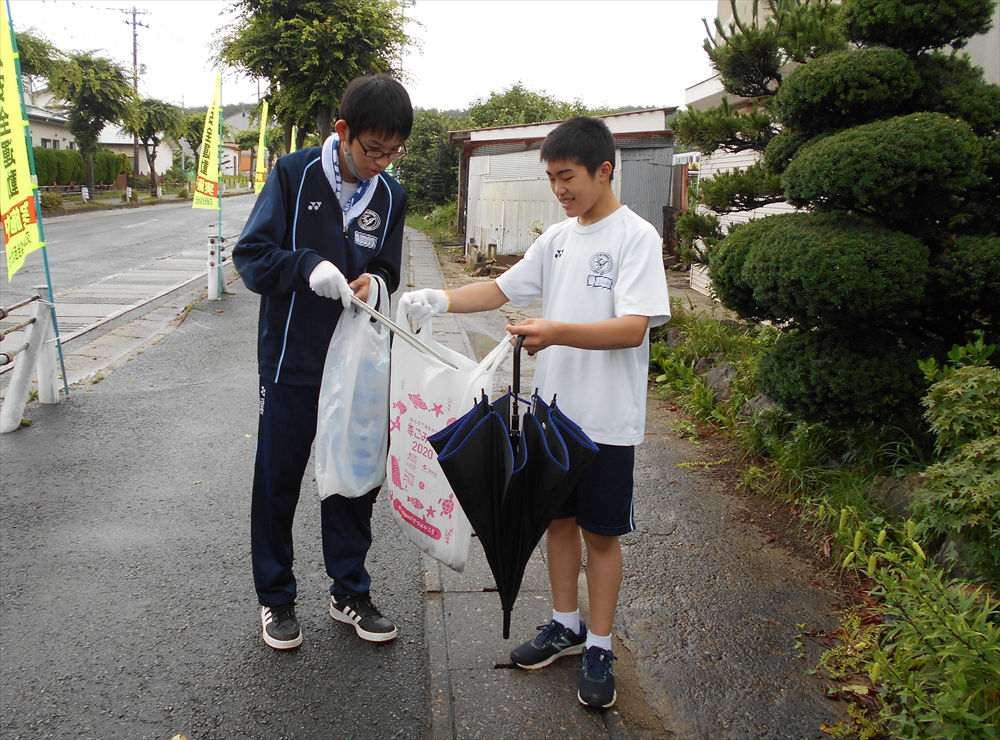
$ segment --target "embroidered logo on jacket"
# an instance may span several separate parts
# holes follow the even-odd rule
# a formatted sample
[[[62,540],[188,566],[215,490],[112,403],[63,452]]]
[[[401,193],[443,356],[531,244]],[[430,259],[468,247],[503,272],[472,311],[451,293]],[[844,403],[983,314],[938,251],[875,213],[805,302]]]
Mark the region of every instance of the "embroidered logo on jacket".
[[[381,222],[378,213],[371,209],[367,209],[358,217],[358,227],[365,231],[373,231],[377,229]]]
[[[307,210],[311,211],[318,210],[323,203],[318,201],[313,201],[308,203]]]
[[[354,234],[354,241],[357,246],[370,249],[374,249],[377,245],[377,239],[374,235],[361,233],[356,231]]]

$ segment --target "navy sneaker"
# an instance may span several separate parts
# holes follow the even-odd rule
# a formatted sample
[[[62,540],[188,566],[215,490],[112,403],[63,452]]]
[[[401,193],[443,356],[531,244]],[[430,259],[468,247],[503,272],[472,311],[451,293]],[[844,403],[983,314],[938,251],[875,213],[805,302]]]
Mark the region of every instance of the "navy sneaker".
[[[609,650],[605,650],[599,647],[593,646],[586,650],[583,657],[578,694],[579,701],[587,707],[604,709],[612,707],[616,701],[616,694],[613,664],[617,657]]]
[[[263,640],[269,646],[278,650],[285,650],[295,648],[302,644],[302,634],[295,613],[294,602],[276,607],[262,606],[260,614]]]
[[[547,624],[538,626],[537,630],[541,633],[534,639],[521,645],[512,651],[510,656],[512,663],[524,669],[533,670],[545,667],[561,657],[582,653],[587,633],[585,622],[580,621],[580,634],[575,633],[557,621],[553,620]]]
[[[331,596],[330,608],[329,612],[331,617],[336,620],[353,626],[358,636],[363,639],[370,642],[387,642],[397,637],[397,628],[388,618],[384,617],[371,601],[369,594],[364,594],[358,596],[347,598],[342,602],[338,602],[336,598]]]

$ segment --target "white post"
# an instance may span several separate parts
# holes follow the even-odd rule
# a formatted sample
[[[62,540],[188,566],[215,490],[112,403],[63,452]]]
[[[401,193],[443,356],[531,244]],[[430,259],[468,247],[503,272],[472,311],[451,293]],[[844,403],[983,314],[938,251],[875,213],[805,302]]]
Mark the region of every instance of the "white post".
[[[31,375],[43,353],[42,349],[47,341],[54,338],[52,334],[49,307],[40,300],[35,300],[33,310],[34,321],[26,332],[27,348],[15,359],[15,363],[0,412],[0,433],[7,433],[17,430],[20,426],[31,383]],[[51,387],[44,390],[50,398],[55,387],[54,368],[55,364],[53,359],[51,374],[47,381]],[[41,381],[40,371],[40,392],[45,383]]]
[[[85,204],[89,199],[89,189],[84,185],[81,189],[81,194],[82,200]]]
[[[221,251],[215,237],[209,238],[208,253],[208,281],[207,296],[209,300],[221,300],[220,271],[219,265],[221,258]]]
[[[43,300],[35,301],[35,312],[36,322],[45,321],[45,329],[42,335],[43,339],[37,362],[37,376],[39,399],[39,403],[52,405],[60,403],[57,363],[57,342],[52,324],[52,314],[51,305]],[[41,296],[47,290],[47,286],[34,286]]]

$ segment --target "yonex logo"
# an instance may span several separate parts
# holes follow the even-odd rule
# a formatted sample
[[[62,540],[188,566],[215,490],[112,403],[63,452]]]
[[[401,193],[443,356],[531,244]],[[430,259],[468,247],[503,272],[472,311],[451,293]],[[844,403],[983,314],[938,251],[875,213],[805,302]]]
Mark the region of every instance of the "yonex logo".
[[[323,202],[313,201],[308,203],[307,210],[311,211],[318,210]]]

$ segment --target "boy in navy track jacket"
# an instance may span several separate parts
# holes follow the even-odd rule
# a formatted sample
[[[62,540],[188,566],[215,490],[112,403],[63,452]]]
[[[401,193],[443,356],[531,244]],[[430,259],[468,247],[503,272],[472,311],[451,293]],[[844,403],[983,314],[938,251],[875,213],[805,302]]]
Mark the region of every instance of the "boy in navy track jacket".
[[[322,145],[281,157],[267,179],[232,255],[246,287],[261,295],[258,344],[260,384],[260,413],[251,510],[251,551],[264,643],[277,650],[299,647],[302,635],[295,613],[296,584],[293,573],[292,523],[316,428],[317,406],[326,352],[336,325],[353,292],[362,300],[379,287],[373,276],[381,278],[390,293],[398,286],[407,197],[401,186],[383,170],[405,153],[404,141],[412,128],[412,107],[405,88],[386,74],[357,77],[345,90],[334,132]],[[396,638],[396,627],[371,603],[365,559],[371,544],[371,512],[378,488],[354,500],[334,495],[321,501],[323,550],[327,573],[332,578],[330,616],[353,626],[360,638],[378,643]]]

